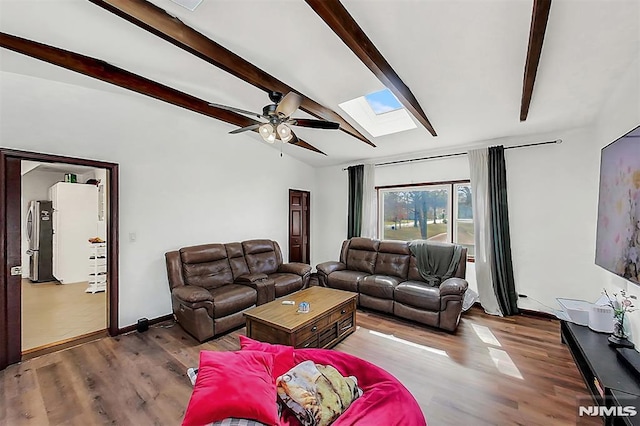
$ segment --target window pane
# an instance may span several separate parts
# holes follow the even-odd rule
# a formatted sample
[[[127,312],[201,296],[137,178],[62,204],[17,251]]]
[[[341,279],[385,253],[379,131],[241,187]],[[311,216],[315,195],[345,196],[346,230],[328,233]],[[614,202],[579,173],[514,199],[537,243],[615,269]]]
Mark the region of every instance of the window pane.
[[[470,184],[456,184],[457,202],[457,215],[454,236],[454,241],[468,248],[468,256],[474,256],[474,231],[473,216],[471,192],[471,188]]]
[[[384,222],[381,234],[383,239],[401,240],[426,239],[441,241],[449,241],[449,187],[436,186],[426,189],[400,190],[383,192],[383,212]]]

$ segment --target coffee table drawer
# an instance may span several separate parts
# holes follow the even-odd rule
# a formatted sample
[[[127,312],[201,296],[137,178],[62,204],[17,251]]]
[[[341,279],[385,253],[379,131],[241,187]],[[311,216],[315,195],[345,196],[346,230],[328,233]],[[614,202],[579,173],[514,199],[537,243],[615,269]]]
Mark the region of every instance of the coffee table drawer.
[[[338,307],[330,313],[330,322],[332,323],[337,322],[344,318],[352,316],[354,311],[356,310],[356,304],[355,299]]]
[[[305,341],[314,335],[317,335],[318,331],[330,324],[330,319],[328,315],[322,317],[310,324],[302,328],[295,333],[297,337],[296,341]]]

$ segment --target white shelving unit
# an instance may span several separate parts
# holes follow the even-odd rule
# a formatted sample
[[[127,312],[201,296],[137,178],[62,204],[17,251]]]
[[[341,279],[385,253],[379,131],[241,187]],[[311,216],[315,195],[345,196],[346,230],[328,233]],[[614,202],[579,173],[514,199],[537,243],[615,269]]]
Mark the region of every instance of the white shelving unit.
[[[107,271],[107,243],[91,243],[89,249],[89,274],[88,281],[89,285],[85,292],[90,293],[94,293],[104,291],[106,291]]]

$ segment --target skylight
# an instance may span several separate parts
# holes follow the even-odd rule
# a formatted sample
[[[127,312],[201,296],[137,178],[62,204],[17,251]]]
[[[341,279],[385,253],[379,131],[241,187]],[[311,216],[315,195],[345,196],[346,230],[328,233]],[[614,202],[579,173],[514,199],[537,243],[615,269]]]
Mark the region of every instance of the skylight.
[[[340,108],[348,114],[373,137],[377,137],[416,128],[416,124],[406,110],[388,89],[387,89],[356,98],[339,104]]]
[[[390,90],[385,88],[386,89],[363,96],[376,115],[382,114],[401,109],[403,106],[391,92]]]

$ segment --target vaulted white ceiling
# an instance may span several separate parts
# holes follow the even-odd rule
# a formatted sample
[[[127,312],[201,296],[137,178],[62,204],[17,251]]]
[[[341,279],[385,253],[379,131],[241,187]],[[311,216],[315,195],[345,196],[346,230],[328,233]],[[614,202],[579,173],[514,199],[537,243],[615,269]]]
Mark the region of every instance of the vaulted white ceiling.
[[[383,85],[303,0],[205,0],[193,13],[168,0],[151,1],[198,31],[321,104],[336,111],[378,146],[374,148],[340,131],[295,128],[297,135],[326,153],[327,157],[297,147],[288,153],[314,166],[349,163],[354,161],[449,150],[507,136],[543,134],[591,124],[618,77],[631,66],[638,68],[640,49],[640,0],[553,0],[528,119],[521,123],[519,119],[523,75],[532,9],[531,0],[495,0],[473,1],[451,0],[342,0],[343,4],[417,98],[438,134],[435,138],[418,123],[417,129],[376,138],[369,136],[337,104],[382,89]],[[269,102],[266,93],[85,0],[0,0],[0,31],[94,57],[208,101],[258,112]],[[131,97],[142,96],[40,61],[0,48],[0,72],[28,75],[112,92]],[[231,131],[237,127],[228,124],[212,126],[212,132]],[[255,144],[263,143],[258,135],[248,132],[234,137],[253,139]],[[311,117],[300,110],[295,117]]]

